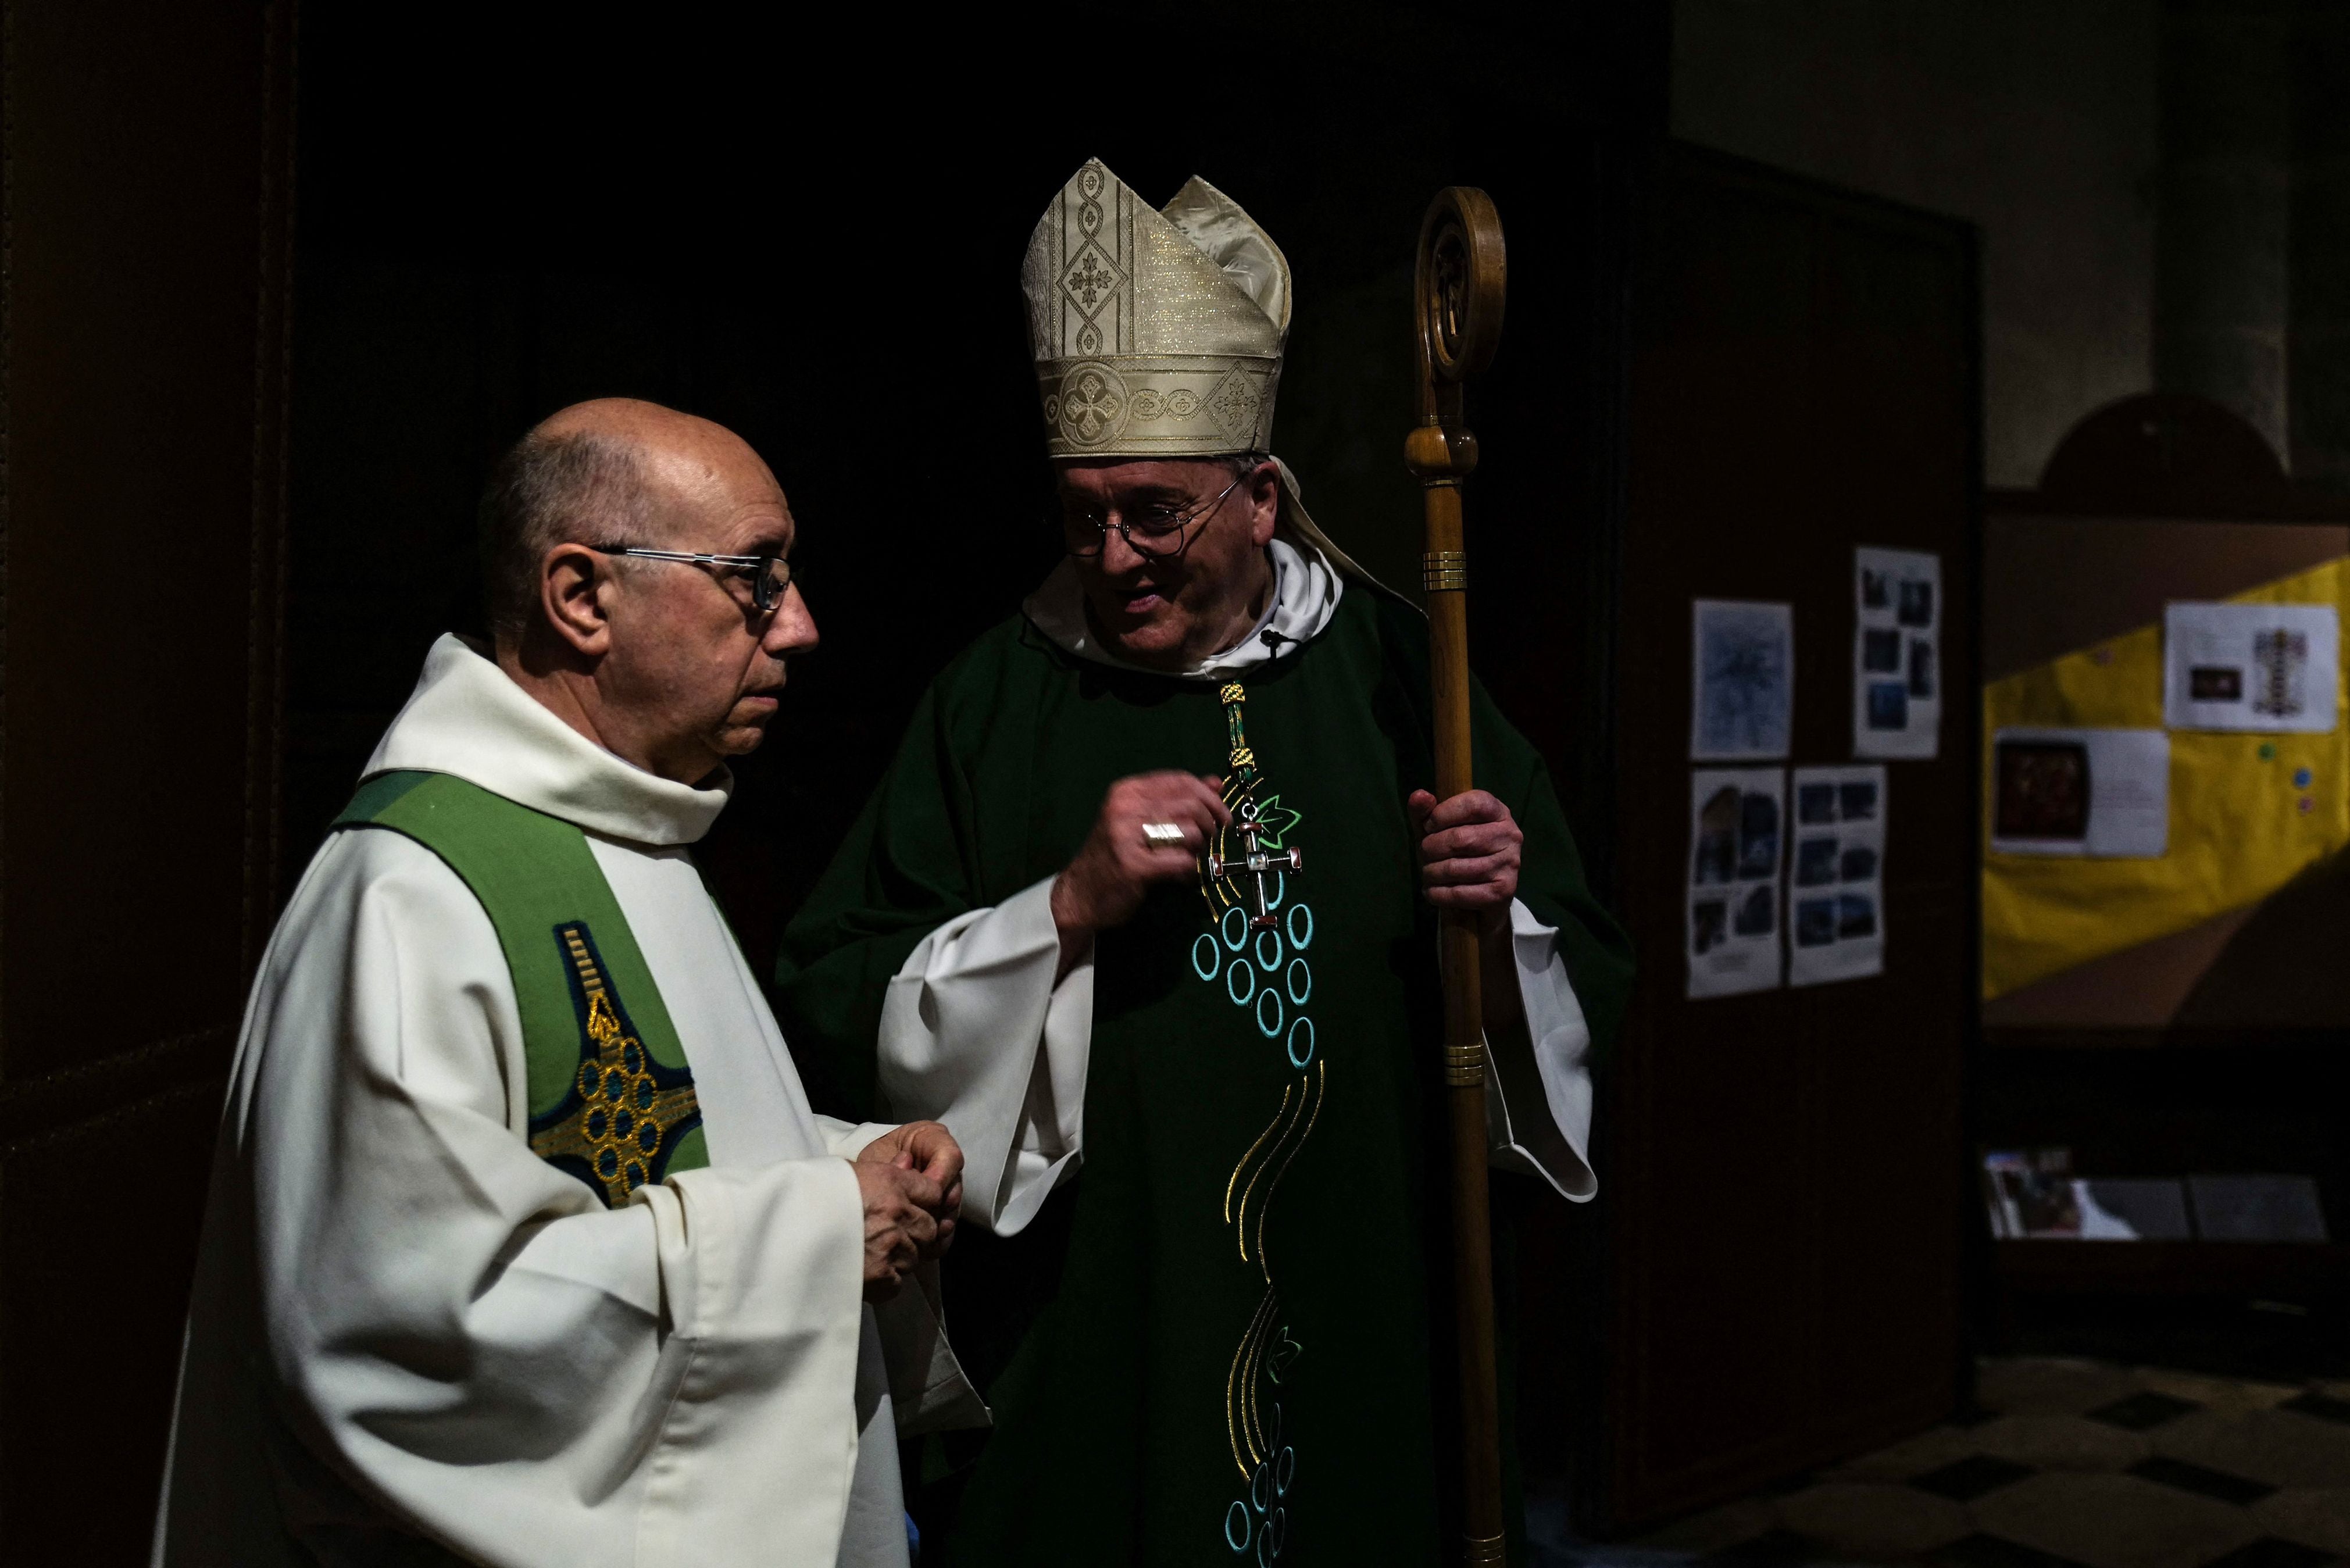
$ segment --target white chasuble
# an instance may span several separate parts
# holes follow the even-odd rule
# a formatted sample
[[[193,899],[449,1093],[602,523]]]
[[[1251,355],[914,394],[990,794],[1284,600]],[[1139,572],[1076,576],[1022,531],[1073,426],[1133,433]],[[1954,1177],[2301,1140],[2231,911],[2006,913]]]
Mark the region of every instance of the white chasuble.
[[[928,1292],[910,1288],[878,1317],[862,1301],[863,1213],[850,1157],[884,1130],[814,1116],[761,992],[685,854],[723,806],[731,783],[697,790],[646,774],[574,732],[461,640],[445,637],[367,770],[443,772],[582,827],[666,1003],[696,1082],[711,1164],[639,1189],[618,1210],[528,1148],[525,1058],[514,987],[495,929],[465,882],[421,844],[381,828],[336,832],[312,862],[277,928],[252,995],[222,1124],[153,1561],[174,1568],[466,1561],[534,1568],[845,1564],[900,1568],[907,1561],[895,1429],[985,1419],[941,1339]]]

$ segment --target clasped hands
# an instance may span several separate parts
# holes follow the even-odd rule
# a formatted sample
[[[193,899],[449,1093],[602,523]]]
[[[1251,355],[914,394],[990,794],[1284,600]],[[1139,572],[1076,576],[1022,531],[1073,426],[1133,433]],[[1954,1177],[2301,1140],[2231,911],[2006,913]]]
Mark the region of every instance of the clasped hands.
[[[897,1296],[905,1277],[924,1262],[941,1256],[951,1243],[962,1199],[963,1155],[947,1128],[938,1122],[920,1121],[902,1125],[868,1144],[852,1163],[863,1196],[865,1232],[864,1297],[870,1302],[886,1302]]]
[[[1086,843],[1053,885],[1050,906],[1062,940],[1062,973],[1066,974],[1097,931],[1124,924],[1137,911],[1152,885],[1193,877],[1199,856],[1217,830],[1231,824],[1219,777],[1170,771],[1128,776],[1112,784]],[[1517,888],[1524,837],[1505,804],[1486,792],[1472,789],[1440,803],[1428,790],[1414,791],[1404,804],[1419,842],[1421,886],[1430,901],[1440,909],[1473,911],[1486,926],[1504,922]],[[1180,831],[1180,841],[1159,842],[1169,826]]]

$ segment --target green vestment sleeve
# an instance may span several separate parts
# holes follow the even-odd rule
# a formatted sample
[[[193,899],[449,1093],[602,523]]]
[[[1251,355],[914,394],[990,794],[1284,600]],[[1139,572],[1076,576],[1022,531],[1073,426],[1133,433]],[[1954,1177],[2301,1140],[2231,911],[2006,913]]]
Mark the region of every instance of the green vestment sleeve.
[[[970,788],[944,732],[939,693],[934,688],[920,703],[887,773],[784,937],[777,971],[782,1026],[816,1093],[838,1101],[825,1110],[859,1121],[878,1118],[876,1043],[889,981],[926,934],[982,904],[966,846],[971,837]]]
[[[1541,923],[1556,929],[1559,947],[1591,1033],[1593,1060],[1607,1063],[1619,1034],[1629,997],[1633,970],[1630,945],[1619,924],[1596,901],[1586,884],[1582,859],[1543,758],[1494,705],[1482,681],[1471,680],[1472,765],[1478,784],[1508,804],[1525,837],[1518,898]]]

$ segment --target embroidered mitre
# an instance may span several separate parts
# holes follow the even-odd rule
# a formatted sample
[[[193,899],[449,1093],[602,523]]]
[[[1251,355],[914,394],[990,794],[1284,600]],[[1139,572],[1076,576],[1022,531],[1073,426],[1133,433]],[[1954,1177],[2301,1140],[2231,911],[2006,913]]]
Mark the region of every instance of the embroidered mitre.
[[[1050,453],[1055,458],[1110,455],[1184,457],[1267,451],[1290,308],[1290,269],[1279,248],[1238,204],[1196,176],[1161,211],[1154,212],[1097,159],[1089,161],[1064,186],[1033,233],[1023,278]]]

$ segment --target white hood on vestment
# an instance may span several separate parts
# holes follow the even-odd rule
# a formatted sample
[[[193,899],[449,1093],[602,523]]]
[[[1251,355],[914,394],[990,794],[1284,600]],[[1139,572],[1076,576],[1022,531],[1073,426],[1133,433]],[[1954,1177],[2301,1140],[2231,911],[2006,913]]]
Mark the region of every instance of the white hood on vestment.
[[[417,686],[363,769],[362,778],[390,771],[415,770],[450,774],[511,800],[604,836],[654,846],[690,845],[702,838],[732,796],[733,774],[723,766],[699,787],[675,783],[639,768],[586,737],[516,685],[491,659],[466,639],[445,634],[432,646]]]
[[[1222,680],[1274,659],[1320,635],[1333,618],[1347,585],[1318,548],[1300,536],[1277,532],[1268,547],[1275,581],[1265,608],[1249,633],[1235,644],[1180,674],[1186,680]],[[1156,673],[1116,656],[1092,628],[1076,561],[1066,558],[1023,605],[1024,613],[1049,639],[1075,656],[1114,667]]]

